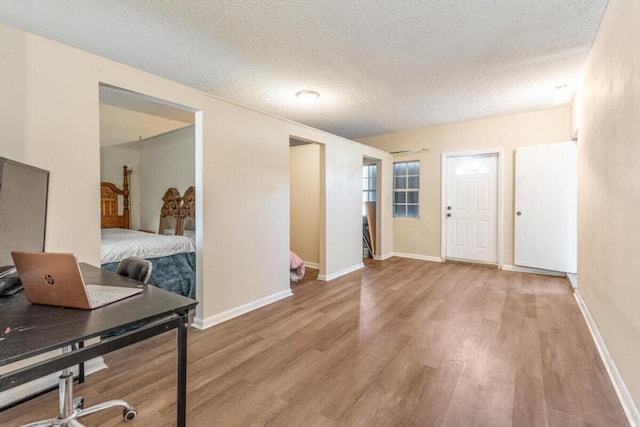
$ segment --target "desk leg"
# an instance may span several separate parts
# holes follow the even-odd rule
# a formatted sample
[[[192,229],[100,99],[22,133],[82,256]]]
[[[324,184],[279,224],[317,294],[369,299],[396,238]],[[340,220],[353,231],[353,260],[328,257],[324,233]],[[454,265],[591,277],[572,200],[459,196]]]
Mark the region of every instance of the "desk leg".
[[[80,384],[84,383],[85,377],[85,362],[81,362],[79,365],[79,369],[78,382]],[[84,341],[82,341],[78,343],[78,348],[80,349],[84,348]]]
[[[177,427],[185,427],[186,423],[186,396],[187,390],[186,386],[187,376],[187,326],[184,325],[177,328],[178,363],[177,392]]]

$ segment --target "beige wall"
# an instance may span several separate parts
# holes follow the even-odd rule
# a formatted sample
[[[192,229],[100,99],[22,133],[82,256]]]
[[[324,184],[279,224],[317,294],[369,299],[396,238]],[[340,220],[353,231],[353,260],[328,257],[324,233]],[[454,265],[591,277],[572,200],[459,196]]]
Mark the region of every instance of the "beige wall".
[[[100,209],[97,201],[100,176],[98,139],[99,131],[98,89],[95,85],[95,76],[87,71],[86,64],[78,61],[76,52],[70,49],[60,49],[53,47],[51,43],[43,43],[22,32],[0,27],[0,46],[13,46],[12,51],[3,56],[2,70],[9,63],[8,80],[2,80],[3,87],[18,86],[20,91],[12,90],[13,100],[0,96],[0,111],[12,111],[13,119],[0,128],[0,151],[7,156],[51,171],[50,179],[46,245],[48,251],[77,252],[82,260],[97,264],[99,260],[100,224]]]
[[[0,70],[0,100],[0,135],[2,135],[0,156],[16,159],[25,158],[27,146],[21,142],[26,140],[27,100],[24,95],[27,90],[27,76],[24,71],[27,65],[27,38],[15,35],[0,38],[0,54],[1,61]]]
[[[630,393],[637,405],[640,401],[640,364],[637,359],[640,348],[640,290],[637,265],[640,248],[640,45],[636,42],[640,17],[640,1],[610,0],[588,60],[583,80],[578,147],[578,264],[579,290]]]
[[[394,161],[420,160],[420,218],[394,218],[394,252],[418,256],[439,258],[441,254],[441,162],[443,153],[448,153],[501,148],[504,154],[504,206],[503,263],[509,265],[513,264],[513,237],[514,233],[513,212],[514,176],[513,169],[515,148],[528,145],[568,141],[571,136],[571,108],[567,106],[561,108],[496,117],[427,128],[405,132],[360,139],[360,142],[389,151],[428,148],[429,152],[395,155]]]
[[[99,86],[101,82],[202,111],[203,142],[196,146],[196,185],[200,188],[203,213],[198,231],[198,319],[205,320],[246,308],[289,291],[288,259],[289,239],[289,136],[315,141],[324,145],[326,153],[321,185],[326,194],[321,203],[321,262],[325,261],[323,274],[328,278],[357,267],[361,262],[361,237],[359,229],[361,194],[361,168],[363,155],[384,159],[383,173],[391,173],[391,157],[386,153],[330,134],[233,105],[177,83],[20,31],[0,26],[3,86],[9,89],[10,97],[0,96],[0,112],[9,112],[12,116],[0,129],[0,154],[51,170],[50,200],[47,233],[47,250],[76,252],[82,261],[98,264],[100,249],[98,186],[100,178]],[[390,254],[393,231],[389,209],[383,212],[383,248]],[[390,186],[381,196],[390,200]]]
[[[293,146],[289,148],[290,186],[290,249],[302,258],[308,264],[319,264],[319,226],[320,204],[320,144],[311,143],[304,145]]]

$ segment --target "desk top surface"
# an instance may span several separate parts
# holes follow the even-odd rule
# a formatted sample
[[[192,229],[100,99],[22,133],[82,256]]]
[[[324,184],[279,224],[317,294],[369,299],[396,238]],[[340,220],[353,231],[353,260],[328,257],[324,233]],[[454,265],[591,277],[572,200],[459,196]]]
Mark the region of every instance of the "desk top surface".
[[[114,330],[142,323],[148,323],[166,316],[186,313],[198,304],[195,300],[148,285],[144,285],[144,291],[139,294],[97,309],[87,310],[30,304],[23,291],[9,298],[0,298],[0,366],[93,338]],[[87,264],[80,264],[86,282],[115,286],[136,286],[141,284],[132,280]]]

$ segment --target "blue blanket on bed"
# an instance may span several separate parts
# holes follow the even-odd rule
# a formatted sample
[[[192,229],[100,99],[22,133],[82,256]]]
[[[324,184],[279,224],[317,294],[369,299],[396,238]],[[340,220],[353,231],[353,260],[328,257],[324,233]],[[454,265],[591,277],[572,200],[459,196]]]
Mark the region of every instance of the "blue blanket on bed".
[[[196,295],[195,286],[195,253],[182,253],[164,257],[148,259],[153,263],[152,273],[148,283],[157,287],[185,296],[195,299]],[[109,271],[115,272],[118,266],[119,262],[115,262],[100,265],[102,268]]]

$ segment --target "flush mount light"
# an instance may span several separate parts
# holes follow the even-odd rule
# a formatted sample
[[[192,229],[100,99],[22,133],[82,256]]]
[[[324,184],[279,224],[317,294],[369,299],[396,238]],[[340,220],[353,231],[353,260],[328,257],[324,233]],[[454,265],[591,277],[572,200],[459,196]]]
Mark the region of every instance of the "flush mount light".
[[[302,90],[296,93],[296,97],[301,101],[307,104],[313,103],[317,101],[320,95],[318,92],[311,90]]]

